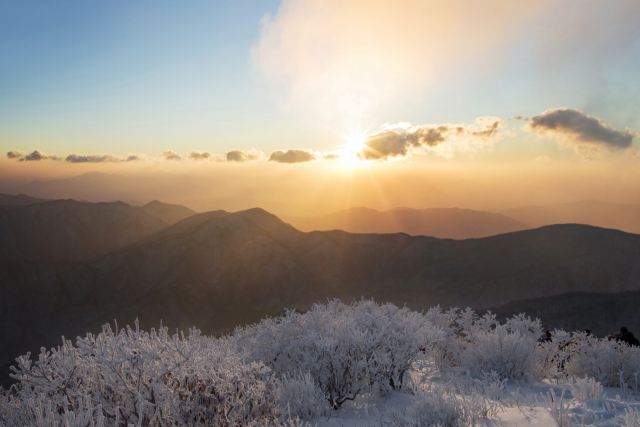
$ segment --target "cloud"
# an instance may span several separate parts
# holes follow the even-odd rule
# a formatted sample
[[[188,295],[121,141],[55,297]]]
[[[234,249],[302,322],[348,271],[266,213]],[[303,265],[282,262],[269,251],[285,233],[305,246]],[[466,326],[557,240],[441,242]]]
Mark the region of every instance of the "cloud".
[[[529,121],[529,119],[528,117],[520,116],[515,116],[511,117],[511,120],[522,121]]]
[[[213,155],[209,152],[202,152],[195,150],[190,152],[187,156],[189,159],[196,160],[204,160],[212,158]]]
[[[230,161],[237,162],[254,161],[260,159],[263,153],[253,149],[248,151],[242,150],[233,150],[226,152],[224,156],[227,162],[232,162]]]
[[[629,148],[625,153],[625,157],[632,159],[640,159],[640,150],[633,148]]]
[[[455,0],[440,2],[401,0],[390,2],[372,2],[368,0],[283,0],[275,15],[265,15],[259,40],[252,48],[252,59],[256,74],[287,104],[297,109],[312,109],[314,114],[329,115],[342,122],[361,119],[363,115],[374,116],[405,97],[414,98],[417,94],[457,75],[474,63],[474,72],[493,71],[501,60],[505,59],[528,33],[525,23],[532,24],[552,5],[550,1],[526,2],[499,0],[488,7],[482,2]]]
[[[268,160],[281,163],[300,163],[312,161],[320,158],[320,154],[310,150],[302,149],[293,149],[285,151],[276,151],[272,152]]]
[[[499,128],[504,126],[504,121],[494,117],[483,117],[477,119],[479,126],[469,125],[454,125],[450,124],[440,125],[426,125],[414,126],[409,123],[387,124],[383,126],[383,130],[366,138],[364,142],[364,149],[358,154],[360,158],[371,160],[407,156],[412,149],[421,147],[433,149],[445,143],[456,144],[446,150],[440,150],[441,154],[451,155],[451,149],[464,150],[497,139]]]
[[[96,163],[113,162],[117,162],[122,160],[121,158],[113,155],[107,154],[83,155],[72,154],[67,156],[65,160],[71,163]]]
[[[138,161],[142,161],[145,160],[141,157],[137,155],[130,155],[125,159],[123,160],[126,162]]]
[[[338,160],[341,158],[341,154],[337,152],[326,152],[322,153],[304,149],[290,149],[292,150],[283,151],[279,150],[272,152],[268,160],[280,163],[301,163],[319,160],[324,160],[329,161]]]
[[[26,153],[22,151],[18,150],[13,150],[15,151],[9,151],[7,154],[7,158],[12,159],[18,159],[24,156]]]
[[[160,156],[165,158],[167,160],[181,160],[181,156],[175,152],[171,150],[167,150],[160,154]]]
[[[48,155],[43,153],[39,150],[36,150],[29,154],[20,158],[19,157],[19,161],[30,161],[51,160],[61,160],[61,158],[60,158],[55,155]]]
[[[602,120],[590,116],[579,110],[562,108],[548,110],[541,114],[532,118],[525,126],[525,130],[541,135],[550,134],[561,138],[564,142],[577,149],[584,148],[597,149],[601,148],[610,149],[619,149],[628,148],[637,134],[626,128],[622,131],[613,128]]]
[[[578,8],[572,0],[550,0],[528,1],[494,0],[489,8],[486,2],[465,0],[431,1],[402,0],[388,1],[352,0],[282,0],[276,13],[264,15],[259,39],[251,50],[252,63],[258,80],[272,90],[273,95],[289,107],[341,123],[366,122],[404,105],[407,101],[433,95],[429,89],[454,85],[473,77],[485,85],[488,80],[499,86],[512,71],[512,64],[527,59],[538,78],[545,77],[552,86],[565,80],[568,73],[597,78],[603,67],[617,69],[621,55],[633,57],[637,43],[637,20],[640,4],[632,0],[608,2],[604,8],[600,0],[583,0]],[[594,89],[580,85],[586,92]]]

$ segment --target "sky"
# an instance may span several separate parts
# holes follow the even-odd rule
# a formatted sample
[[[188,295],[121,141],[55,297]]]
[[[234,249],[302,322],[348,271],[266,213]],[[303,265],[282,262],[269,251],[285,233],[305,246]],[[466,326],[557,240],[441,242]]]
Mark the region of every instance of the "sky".
[[[30,180],[78,176],[89,171],[127,175],[161,171],[213,183],[224,180],[227,193],[252,194],[241,207],[259,203],[277,207],[286,201],[288,214],[328,211],[339,207],[450,206],[495,209],[534,203],[553,203],[590,198],[622,203],[640,203],[640,78],[640,4],[636,1],[443,1],[309,0],[204,2],[142,1],[133,2],[45,1],[0,1],[0,138],[2,191],[12,192]],[[181,201],[206,210],[223,205],[220,187]],[[210,201],[197,204],[196,196]]]

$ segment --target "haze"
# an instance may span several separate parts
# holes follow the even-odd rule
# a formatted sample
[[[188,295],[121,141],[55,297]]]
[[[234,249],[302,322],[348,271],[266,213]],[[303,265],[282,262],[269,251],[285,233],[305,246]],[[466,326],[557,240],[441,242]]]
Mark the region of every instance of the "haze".
[[[635,26],[640,15],[637,2],[493,2],[480,6],[470,2],[318,2],[304,1],[179,5],[167,2],[106,5],[73,2],[60,6],[42,2],[5,2],[0,8],[2,65],[0,69],[0,148],[6,153],[0,163],[1,192],[48,198],[72,198],[93,201],[129,200],[144,203],[155,199],[182,204],[196,210],[264,208],[281,215],[310,216],[358,206],[377,209],[451,207],[496,211],[528,205],[573,202],[589,199],[628,204],[640,204],[638,139],[640,82],[636,75],[640,51],[640,38]],[[23,186],[31,181],[77,177],[88,172],[122,175],[132,184],[108,185],[101,179],[82,179],[83,186],[58,184],[54,194]]]

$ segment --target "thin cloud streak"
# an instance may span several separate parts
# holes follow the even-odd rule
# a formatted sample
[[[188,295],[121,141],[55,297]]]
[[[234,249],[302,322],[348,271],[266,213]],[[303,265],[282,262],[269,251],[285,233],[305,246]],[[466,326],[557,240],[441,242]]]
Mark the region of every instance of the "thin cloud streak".
[[[113,162],[117,162],[122,160],[121,158],[113,155],[107,154],[83,155],[72,154],[66,157],[65,161],[72,163],[96,163]]]

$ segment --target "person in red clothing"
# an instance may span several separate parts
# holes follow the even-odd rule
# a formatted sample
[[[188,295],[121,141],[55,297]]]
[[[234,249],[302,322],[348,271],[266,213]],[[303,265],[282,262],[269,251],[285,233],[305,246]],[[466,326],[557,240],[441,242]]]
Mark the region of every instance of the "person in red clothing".
[[[548,342],[552,341],[552,336],[550,330],[546,330],[545,333],[545,334],[540,340],[539,338],[539,342]]]

